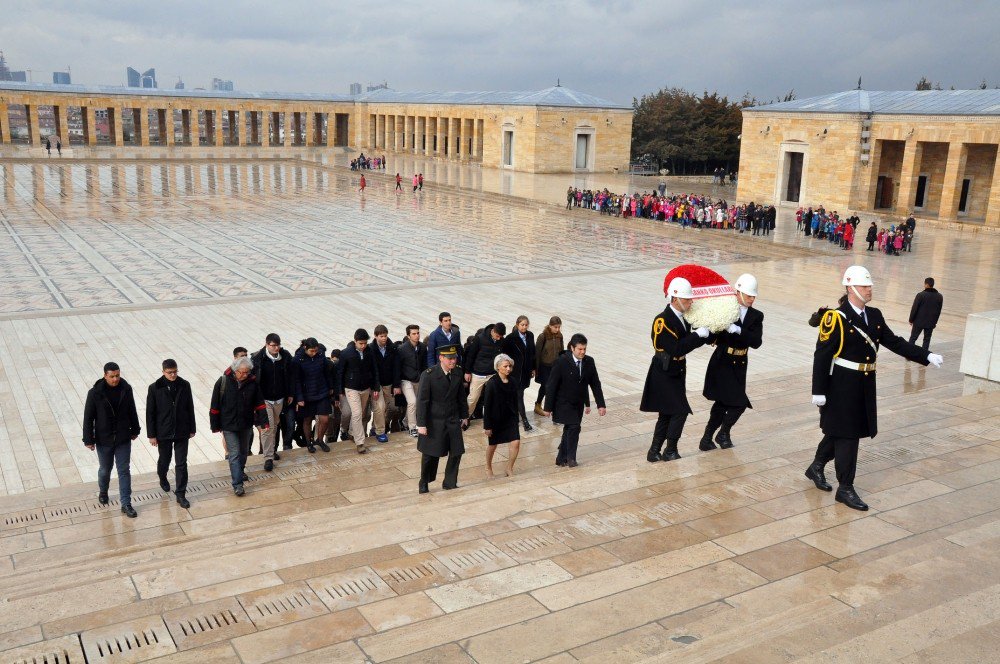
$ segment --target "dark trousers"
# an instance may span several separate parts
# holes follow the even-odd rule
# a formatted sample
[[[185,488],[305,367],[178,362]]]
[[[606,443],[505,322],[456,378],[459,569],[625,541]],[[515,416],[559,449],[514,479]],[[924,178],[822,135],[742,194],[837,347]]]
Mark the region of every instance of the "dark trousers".
[[[705,436],[710,438],[720,426],[727,432],[732,428],[745,411],[746,407],[738,407],[728,406],[718,401],[715,401],[710,411],[710,417],[706,425]]]
[[[119,486],[120,502],[122,506],[131,504],[131,486],[130,463],[131,441],[127,441],[108,445],[99,444],[95,446],[99,461],[98,479],[99,491],[100,495],[107,495],[110,483],[110,475],[113,466],[117,468]]]
[[[227,450],[227,459],[230,467],[232,484],[235,490],[243,485],[242,477],[244,473],[248,455],[253,439],[254,431],[252,427],[244,430],[234,431],[222,431]]]
[[[653,435],[653,444],[661,444],[666,440],[679,440],[682,434],[688,413],[680,413],[670,414],[660,413],[655,425]]]
[[[283,449],[291,449],[293,445],[293,437],[296,426],[296,407],[294,403],[292,404],[286,404],[282,409],[279,420],[279,430],[276,434],[275,445],[277,451],[280,437]]]
[[[521,388],[517,390],[518,396],[518,412],[522,422],[528,424],[524,402],[524,396],[525,388]]]
[[[421,471],[420,482],[428,484],[432,482],[436,481],[439,463],[439,457],[423,454],[421,461]],[[458,473],[462,455],[455,455],[449,454],[443,481],[442,486],[446,488],[454,488],[458,486]]]
[[[563,463],[571,461],[576,461],[576,458],[581,428],[581,424],[564,424],[562,435],[557,454],[557,462]]]
[[[814,464],[824,465],[831,460],[835,460],[836,477],[841,487],[853,487],[856,474],[859,445],[859,439],[840,438],[824,435],[817,448]]]
[[[924,350],[929,350],[929,344],[933,332],[933,328],[921,328],[913,327],[910,335],[909,342],[913,345],[922,331],[923,333],[923,341],[922,346]]]
[[[175,493],[179,496],[185,495],[188,481],[187,454],[188,456],[189,439],[158,439],[157,448],[158,452],[157,471],[160,480],[166,480],[172,456],[175,460]]]

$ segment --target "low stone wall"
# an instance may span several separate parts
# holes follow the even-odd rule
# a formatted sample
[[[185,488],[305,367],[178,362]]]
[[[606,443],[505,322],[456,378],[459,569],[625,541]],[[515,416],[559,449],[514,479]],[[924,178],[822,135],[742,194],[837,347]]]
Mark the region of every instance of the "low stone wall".
[[[972,391],[991,391],[1000,390],[1000,310],[968,314],[960,370],[967,377],[966,384],[973,387]]]

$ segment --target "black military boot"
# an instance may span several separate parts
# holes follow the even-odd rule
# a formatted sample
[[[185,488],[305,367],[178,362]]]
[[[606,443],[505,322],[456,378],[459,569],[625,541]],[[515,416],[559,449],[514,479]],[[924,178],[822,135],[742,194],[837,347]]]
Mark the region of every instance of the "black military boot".
[[[665,451],[661,455],[661,459],[664,461],[670,461],[682,458],[677,451],[678,440],[668,440]]]
[[[712,431],[706,426],[706,430],[699,444],[699,450],[704,451],[710,451],[718,448],[712,440]]]
[[[853,486],[846,485],[839,486],[835,496],[836,501],[844,504],[850,508],[861,511],[868,511],[869,507],[857,494]]]
[[[832,491],[832,487],[825,478],[824,468],[822,464],[814,461],[805,471],[805,475],[808,479],[812,480],[817,488],[824,491]]]
[[[721,449],[729,449],[734,446],[730,437],[730,428],[723,424],[716,437],[716,441]]]
[[[653,440],[649,449],[647,453],[647,461],[652,463],[657,462],[662,460],[660,455],[661,441]]]

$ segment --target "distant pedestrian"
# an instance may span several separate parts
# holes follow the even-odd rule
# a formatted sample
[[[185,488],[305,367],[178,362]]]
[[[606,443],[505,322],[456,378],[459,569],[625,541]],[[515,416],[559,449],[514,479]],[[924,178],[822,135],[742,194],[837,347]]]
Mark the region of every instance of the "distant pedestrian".
[[[422,191],[422,187],[424,182],[424,177],[422,173],[418,173],[418,189]]]
[[[417,190],[419,185],[419,179],[417,174],[414,174],[412,182],[413,190],[414,194]]]
[[[52,148],[50,139],[46,137],[45,147],[49,157],[51,156],[51,148]]]
[[[395,191],[402,191],[401,182],[402,179],[400,173],[397,172],[396,176],[395,177]]]
[[[61,143],[61,139],[57,138],[56,145],[57,153],[61,158],[61,150],[62,146]]]
[[[360,193],[364,194],[364,193],[366,186],[366,180],[364,175],[361,175],[360,179],[359,188]]]
[[[87,394],[84,410],[82,435],[85,446],[90,450],[96,450],[99,462],[98,479],[99,493],[98,500],[101,505],[109,504],[108,492],[112,467],[117,467],[121,512],[131,519],[138,515],[131,505],[131,482],[130,465],[131,441],[135,440],[141,431],[132,388],[121,376],[119,364],[109,362],[104,365],[104,377],[97,381]]]
[[[194,437],[196,432],[193,398],[190,384],[178,375],[177,361],[166,358],[161,365],[163,375],[149,386],[146,403],[146,429],[149,443],[158,450],[157,472],[161,489],[169,494],[171,488],[167,476],[172,456],[175,462],[175,494],[177,503],[186,510],[191,505],[185,496],[188,480],[187,462],[189,439]]]
[[[911,326],[910,343],[914,345],[919,335],[923,331],[923,341],[922,346],[924,350],[928,350],[932,333],[939,319],[943,305],[943,295],[935,289],[935,279],[928,276],[924,281],[925,289],[916,295],[909,316],[909,322]]]

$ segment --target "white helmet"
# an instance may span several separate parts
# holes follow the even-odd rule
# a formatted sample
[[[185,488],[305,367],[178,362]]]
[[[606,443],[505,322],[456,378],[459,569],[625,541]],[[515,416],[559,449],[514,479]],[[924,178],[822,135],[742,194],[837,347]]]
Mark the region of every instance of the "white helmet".
[[[751,297],[757,297],[758,293],[758,283],[756,278],[754,275],[747,273],[743,273],[736,281],[735,286],[735,290]]]
[[[693,295],[691,283],[686,279],[682,277],[676,277],[670,281],[667,291],[667,295],[670,297],[676,297],[685,299],[689,299],[693,298]]]
[[[874,286],[870,272],[862,266],[858,265],[852,265],[845,271],[842,282],[842,286]]]

